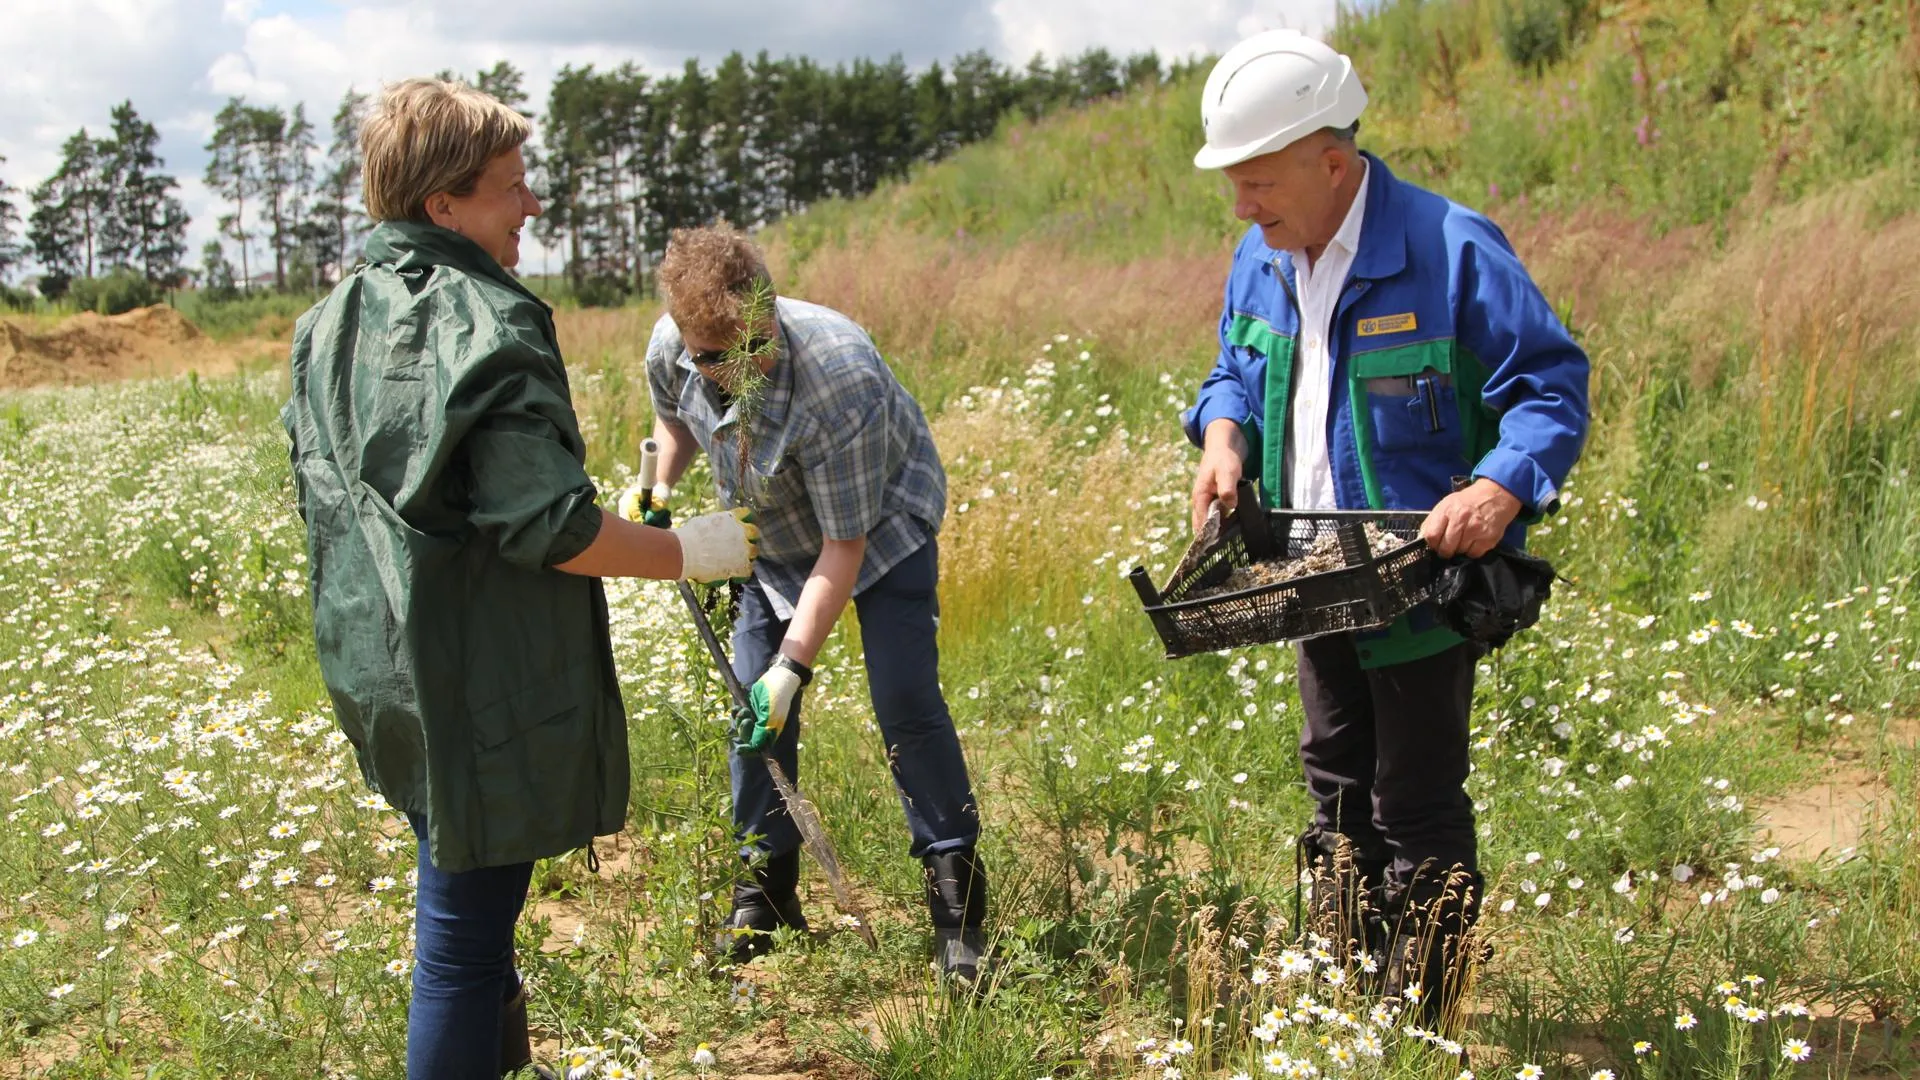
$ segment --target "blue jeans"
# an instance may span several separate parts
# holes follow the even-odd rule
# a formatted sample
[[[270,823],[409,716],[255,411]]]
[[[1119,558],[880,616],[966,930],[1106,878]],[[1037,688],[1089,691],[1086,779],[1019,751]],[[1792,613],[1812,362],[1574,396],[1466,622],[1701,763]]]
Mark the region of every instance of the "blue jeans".
[[[913,857],[974,847],[979,831],[979,818],[961,748],[938,681],[937,544],[930,536],[926,544],[853,599],[862,634],[872,703],[910,831]],[[769,855],[781,855],[800,847],[799,835],[759,756],[734,754],[731,760],[733,817],[739,839],[757,836],[756,847]],[[776,617],[762,585],[755,579],[744,587],[732,640],[734,674],[748,687],[766,671],[789,626]],[[803,690],[770,753],[799,785],[797,750]]]
[[[407,1077],[411,1080],[499,1080],[502,1006],[518,992],[520,982],[513,965],[513,930],[525,902],[533,863],[483,868],[461,873],[445,873],[435,868],[430,858],[426,817],[408,814],[418,840],[418,889],[413,988],[408,1017]]]

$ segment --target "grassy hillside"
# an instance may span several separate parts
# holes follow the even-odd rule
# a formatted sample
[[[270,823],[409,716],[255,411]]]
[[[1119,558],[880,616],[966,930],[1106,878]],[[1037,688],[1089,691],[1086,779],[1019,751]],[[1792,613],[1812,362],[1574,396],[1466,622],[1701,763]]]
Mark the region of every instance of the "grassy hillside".
[[[1767,4],[1590,4],[1580,0],[1384,0],[1372,14],[1343,22],[1333,42],[1353,57],[1371,97],[1361,140],[1404,176],[1506,219],[1600,208],[1645,221],[1657,231],[1692,225],[1730,226],[1735,210],[1751,212],[1892,170],[1876,209],[1884,216],[1914,207],[1915,153],[1920,144],[1920,14],[1906,2],[1791,0]],[[819,205],[782,227],[799,260],[819,246],[900,232],[979,243],[1042,240],[1127,262],[1152,251],[1209,249],[1224,225],[1221,181],[1191,168],[1200,137],[1196,97],[1205,71],[1180,84],[1041,123],[1012,121],[998,137],[863,200]],[[1506,53],[1508,12],[1512,7],[1577,10],[1565,58],[1541,70],[1515,64]]]
[[[1920,344],[1915,337],[1917,4],[1583,5],[1557,57],[1537,71],[1507,55],[1517,13],[1567,10],[1551,1],[1390,3],[1340,31],[1375,95],[1362,138],[1397,170],[1494,214],[1593,357],[1595,426],[1586,457],[1536,542],[1568,576],[1540,625],[1482,666],[1473,740],[1493,957],[1480,973],[1466,1045],[1480,1077],[1906,1076],[1920,1068],[1920,852],[1913,843],[1920,715],[1920,497]],[[951,1001],[929,985],[919,885],[868,708],[854,619],[844,621],[808,694],[804,775],[881,936],[876,954],[840,931],[823,881],[804,888],[818,939],[717,979],[705,955],[735,867],[725,827],[726,731],[718,692],[668,588],[617,584],[610,590],[636,779],[628,831],[602,845],[597,873],[579,853],[541,864],[520,949],[545,1050],[577,1050],[585,1075],[993,1077],[1459,1076],[1459,1048],[1373,1009],[1344,958],[1295,955],[1293,838],[1305,821],[1291,652],[1272,647],[1166,662],[1121,575],[1137,563],[1161,578],[1182,549],[1192,454],[1174,422],[1207,368],[1233,222],[1218,178],[1191,170],[1198,112],[1190,83],[1025,125],[858,203],[820,206],[770,233],[782,290],[856,314],[927,407],[952,485],[942,545],[942,676],[983,800],[997,967],[985,996]],[[401,1045],[411,911],[404,825],[366,795],[317,681],[273,375],[0,395],[0,765],[10,816],[0,847],[0,1076],[393,1076]],[[563,311],[560,325],[595,475],[617,492],[650,420],[639,363],[653,311]]]

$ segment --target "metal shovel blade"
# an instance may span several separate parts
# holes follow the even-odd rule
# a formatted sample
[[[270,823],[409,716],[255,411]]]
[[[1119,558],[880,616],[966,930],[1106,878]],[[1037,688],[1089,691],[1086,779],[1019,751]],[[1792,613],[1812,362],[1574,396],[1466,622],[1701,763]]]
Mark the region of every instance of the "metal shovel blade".
[[[853,922],[858,933],[871,948],[878,949],[878,943],[863,909],[854,898],[844,878],[837,855],[815,805],[801,795],[772,755],[762,754],[762,758],[801,836],[804,848],[826,875],[838,906]],[[697,629],[737,708],[750,708],[748,696],[732,670],[732,666],[690,584],[683,580],[678,583],[679,590]]]
[[[824,872],[841,910],[853,921],[855,930],[870,947],[877,950],[877,940],[867,921],[864,911],[853,897],[841,871],[836,852],[827,836],[824,825],[814,804],[799,793],[776,760],[771,756],[763,755],[771,777],[802,837],[803,846]]]

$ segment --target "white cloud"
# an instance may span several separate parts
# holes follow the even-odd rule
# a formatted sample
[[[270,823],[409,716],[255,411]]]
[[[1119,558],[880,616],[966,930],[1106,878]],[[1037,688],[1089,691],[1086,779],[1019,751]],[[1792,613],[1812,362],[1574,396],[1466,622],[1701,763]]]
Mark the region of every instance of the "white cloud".
[[[807,55],[826,62],[900,54],[913,66],[981,47],[1017,67],[1039,50],[1056,56],[1099,45],[1122,55],[1154,47],[1167,60],[1222,50],[1247,33],[1283,24],[1323,32],[1333,20],[1334,0],[1191,0],[1176,5],[1165,0],[820,0],[798,8],[787,0],[735,0],[705,4],[673,0],[247,0],[8,0],[7,30],[0,40],[0,174],[18,188],[32,188],[56,167],[61,143],[82,125],[99,134],[113,105],[127,99],[162,132],[161,150],[194,219],[189,238],[192,259],[215,230],[222,207],[200,182],[214,115],[229,96],[286,108],[302,102],[322,138],[342,93],[440,69],[474,72],[505,58],[522,69],[536,110],[562,65],[635,61],[654,70],[677,70],[688,55],[710,64],[731,50]]]
[[[55,168],[60,144],[82,126],[103,131],[112,105],[131,98],[148,118],[159,124],[191,101],[192,91],[221,49],[219,38],[238,35],[237,29],[221,25],[218,0],[11,0],[0,40],[0,155],[7,156],[6,175],[16,186],[29,187]]]
[[[1114,3],[1103,0],[993,0],[993,14],[1000,25],[1005,55],[1018,61],[1041,51],[1049,55],[1074,54],[1096,45],[1123,54],[1155,49],[1165,61],[1221,52],[1245,36],[1265,29],[1292,27],[1320,36],[1332,27],[1336,13],[1336,0],[1284,0],[1278,3],[1257,4],[1234,0],[1188,0],[1182,3]]]
[[[684,0],[631,0],[617,4],[602,0],[545,0],[537,5],[518,0],[415,0],[412,8],[438,15],[440,32],[448,39],[506,40],[551,46],[618,46],[628,55],[677,67],[690,54],[710,61],[737,49],[749,55],[764,49],[775,55],[798,54],[829,62],[861,56],[882,58],[899,52],[909,64],[919,64],[979,48],[997,51],[998,28],[988,0],[819,0],[800,6],[785,0],[729,0],[723,3],[689,3]]]

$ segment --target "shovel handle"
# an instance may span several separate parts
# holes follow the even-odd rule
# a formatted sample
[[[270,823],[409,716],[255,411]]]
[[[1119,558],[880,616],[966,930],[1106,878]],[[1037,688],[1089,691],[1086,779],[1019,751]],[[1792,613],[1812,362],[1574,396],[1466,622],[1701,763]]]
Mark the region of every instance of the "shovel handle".
[[[651,492],[657,481],[658,471],[659,444],[654,438],[646,438],[641,444],[641,448],[638,480],[643,490],[643,500],[650,500]]]

